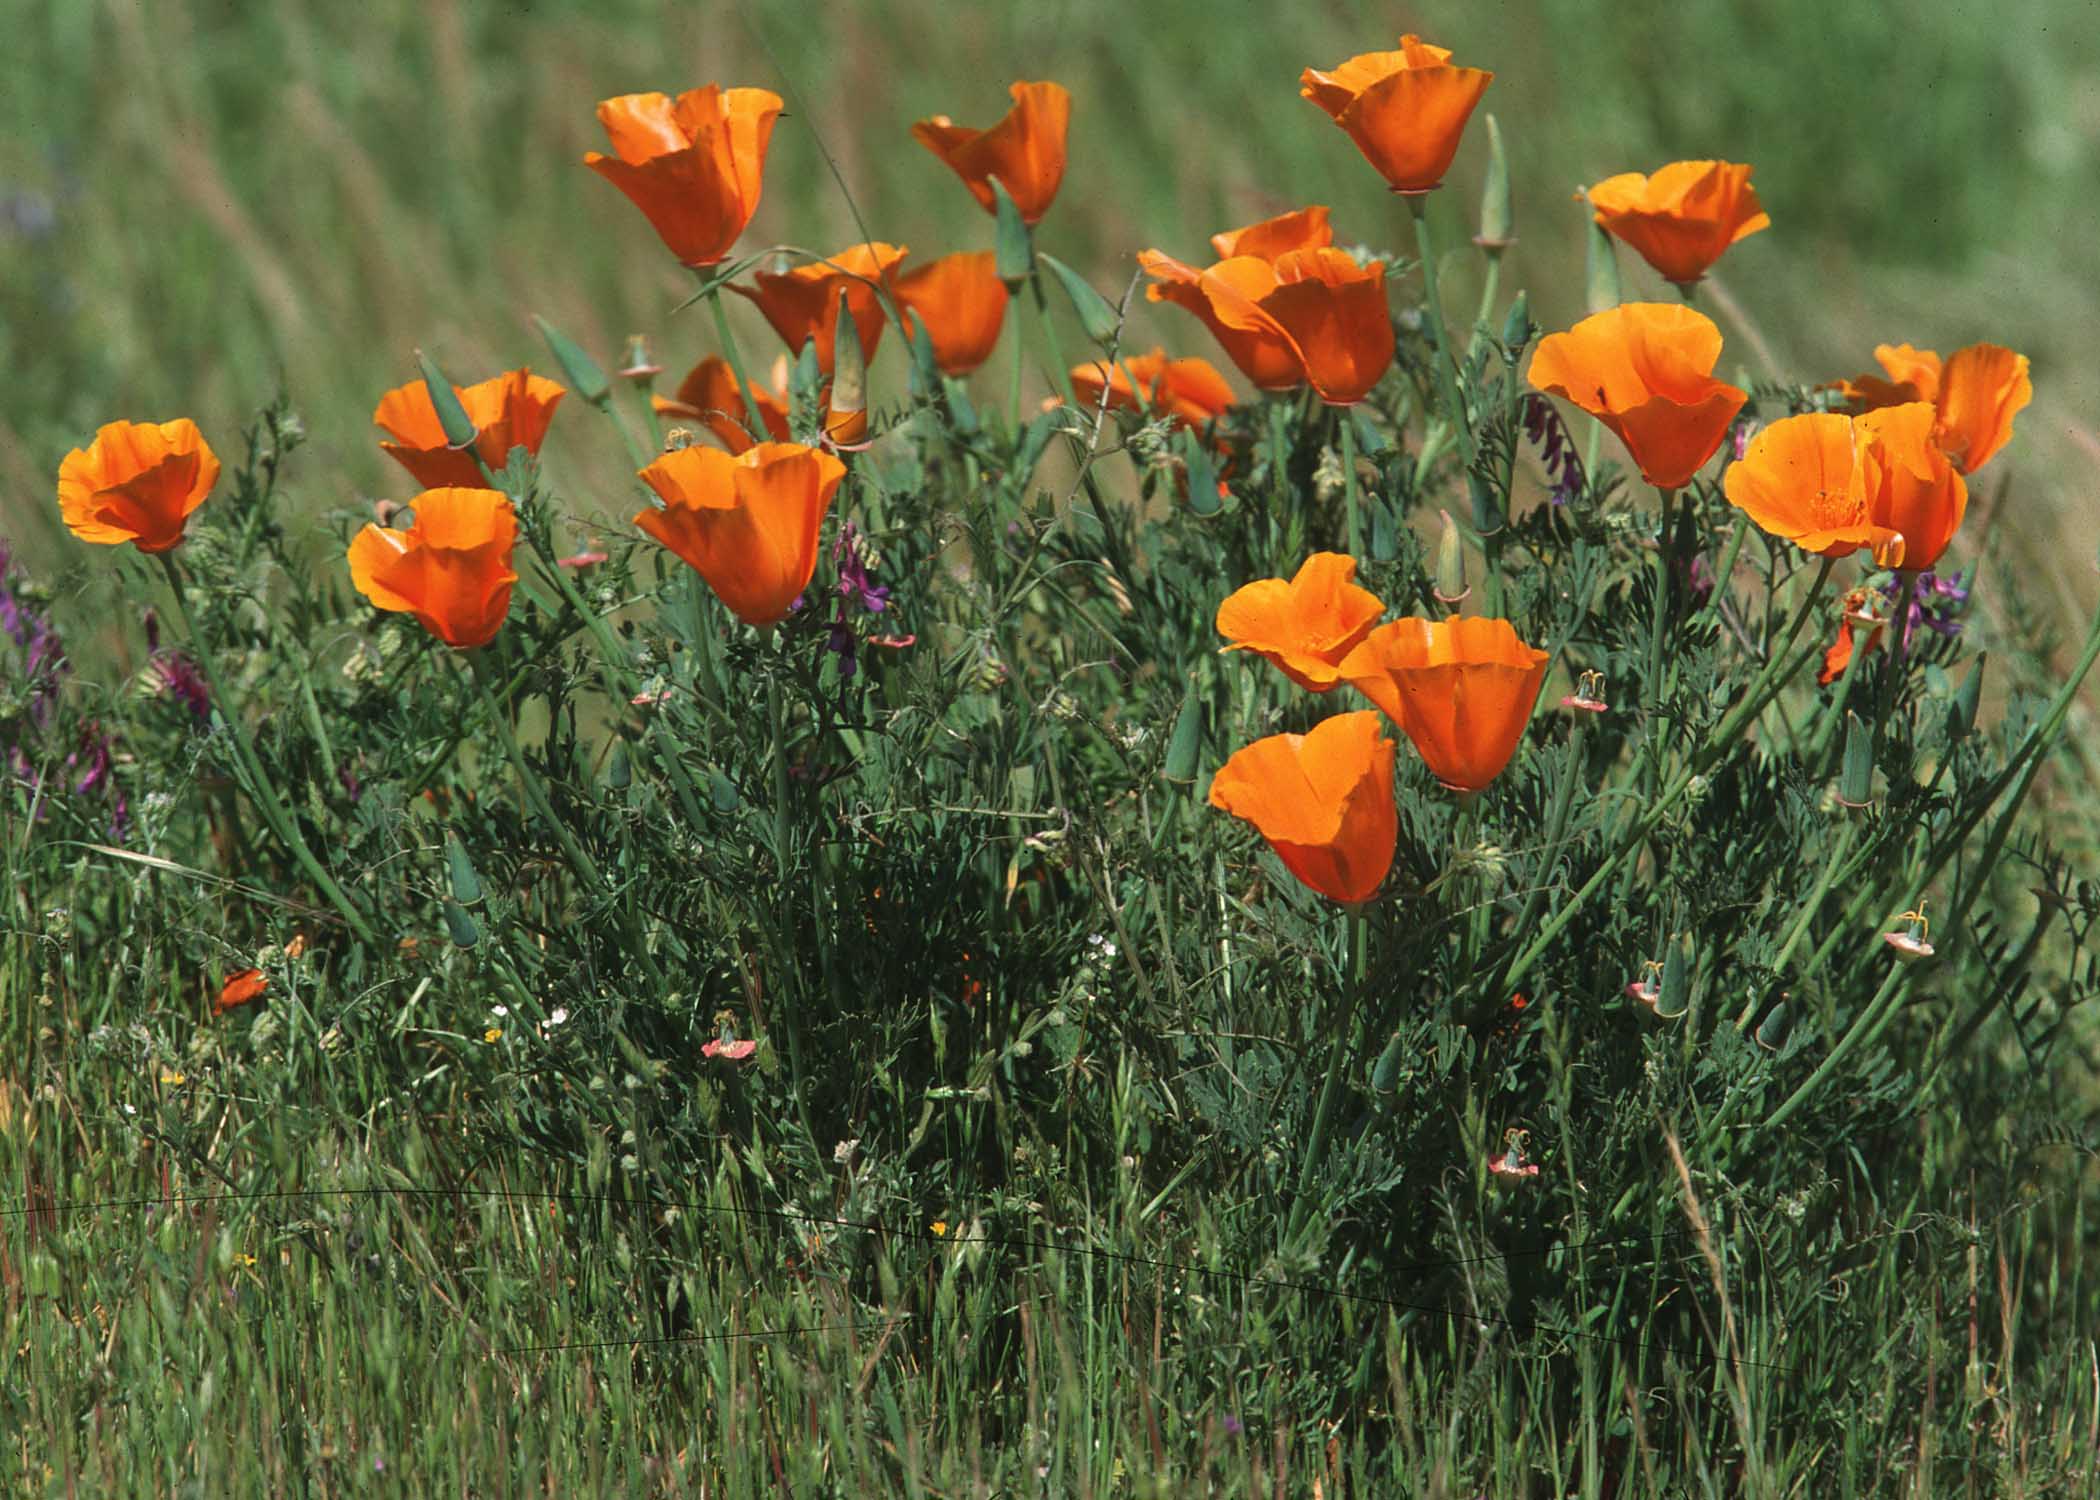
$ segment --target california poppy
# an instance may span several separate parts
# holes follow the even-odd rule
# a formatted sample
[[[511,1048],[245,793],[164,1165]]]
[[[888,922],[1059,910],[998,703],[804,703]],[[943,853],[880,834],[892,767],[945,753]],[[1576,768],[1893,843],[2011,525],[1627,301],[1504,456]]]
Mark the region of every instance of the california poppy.
[[[1362,265],[1346,252],[1328,246],[1287,252],[1272,263],[1253,256],[1232,256],[1198,275],[1195,285],[1217,327],[1261,336],[1286,348],[1302,375],[1329,405],[1349,405],[1361,400],[1383,375],[1393,359],[1394,337],[1385,296],[1383,262]],[[1263,358],[1271,355],[1275,343],[1259,345]],[[1238,363],[1242,354],[1227,342],[1227,349]]]
[[[1962,522],[1968,497],[1965,479],[1936,441],[1937,417],[1933,405],[1921,402],[1876,409],[1854,419],[1866,453],[1867,502],[1872,520],[1898,533],[1903,539],[1900,567],[1921,572],[1934,566]]]
[[[214,1014],[221,1014],[251,1003],[261,998],[268,990],[268,981],[260,969],[246,968],[227,975],[213,1004]]]
[[[1935,352],[1906,345],[1879,345],[1874,352],[1888,379],[1862,375],[1842,385],[1857,409],[1867,410],[1918,401],[1933,403],[1936,415],[1936,440],[1963,474],[1974,473],[2010,440],[2014,416],[2033,399],[2028,358],[2002,346],[1985,343],[1962,348],[1943,363]]]
[[[1376,628],[1341,661],[1340,675],[1379,706],[1407,735],[1439,781],[1455,791],[1478,792],[1506,768],[1520,743],[1547,674],[1548,653],[1524,644],[1507,619],[1455,617],[1436,621],[1410,616]]]
[[[1054,82],[1016,82],[1008,89],[1015,104],[999,122],[985,130],[957,126],[944,114],[915,123],[912,136],[959,175],[984,211],[996,212],[996,199],[991,183],[996,178],[1013,200],[1024,222],[1033,226],[1043,217],[1059,189],[1066,165],[1066,144],[1071,104],[1069,91]]]
[[[721,89],[711,84],[672,98],[658,91],[628,95],[601,101],[596,112],[610,139],[614,154],[587,153],[585,163],[621,190],[646,215],[672,253],[685,265],[710,266],[726,258],[758,206],[770,133],[784,103],[778,95],[760,88]]]
[[[691,447],[667,453],[639,473],[664,504],[636,515],[634,523],[697,570],[730,610],[750,625],[764,626],[783,618],[814,575],[821,521],[846,470],[834,455],[794,443],[763,443],[734,456],[712,448]]]
[[[1682,488],[1715,452],[1747,397],[1745,392],[1712,376],[1723,342],[1718,326],[1693,308],[1670,304],[1627,303],[1583,319],[1570,329],[1541,340],[1527,376],[1534,388],[1564,397],[1597,418],[1621,439],[1648,482],[1664,490]]]
[[[60,462],[56,492],[65,525],[81,540],[106,546],[132,542],[145,553],[166,553],[182,541],[186,519],[207,497],[219,476],[219,463],[193,421],[183,418],[161,423],[113,422],[100,427],[88,448],[71,450]]]
[[[1881,567],[1904,567],[1906,562],[1906,538],[1873,510],[1878,476],[1865,450],[1867,444],[1855,419],[1841,413],[1807,413],[1779,420],[1758,431],[1741,460],[1729,466],[1724,481],[1725,496],[1763,530],[1818,555],[1839,557],[1868,546]]]
[[[747,401],[737,399],[735,375],[727,361],[720,356],[708,356],[686,373],[672,397],[652,396],[652,408],[660,416],[701,422],[732,454],[743,452],[765,437],[785,442],[789,435],[789,407],[786,389],[786,363],[784,357],[776,361],[772,391],[754,386]],[[750,414],[753,402],[759,415],[755,424]]]
[[[833,373],[835,332],[842,289],[865,358],[872,360],[886,320],[873,283],[887,281],[908,250],[876,241],[854,246],[822,261],[802,265],[784,272],[755,272],[755,288],[733,283],[729,289],[754,302],[793,353],[814,338],[819,369],[827,378]]]
[[[1454,157],[1468,119],[1494,76],[1488,71],[1451,65],[1449,50],[1423,43],[1417,35],[1402,36],[1399,50],[1356,55],[1329,71],[1306,69],[1301,76],[1301,95],[1317,104],[1347,132],[1396,193],[1423,193],[1438,186]]]
[[[1217,610],[1216,629],[1231,642],[1225,651],[1250,650],[1268,659],[1298,685],[1314,692],[1329,692],[1340,680],[1340,664],[1371,630],[1386,608],[1379,598],[1354,582],[1358,562],[1344,553],[1320,552],[1307,557],[1290,581],[1271,577],[1247,584],[1227,597]]]
[[[1248,255],[1271,261],[1294,250],[1325,248],[1333,243],[1333,234],[1329,221],[1329,209],[1322,205],[1312,205],[1305,208],[1289,211],[1252,224],[1213,234],[1209,239],[1219,259]]]
[[[1769,227],[1770,222],[1749,182],[1753,167],[1720,161],[1678,161],[1647,174],[1632,172],[1611,176],[1586,190],[1596,223],[1634,249],[1666,279],[1684,286],[1697,282],[1734,242]]]
[[[1156,347],[1148,354],[1119,358],[1106,374],[1109,407],[1166,416],[1184,426],[1199,427],[1218,418],[1234,403],[1234,393],[1220,372],[1201,358],[1168,359],[1163,348]],[[1076,401],[1085,408],[1096,408],[1103,398],[1104,361],[1096,361],[1070,369]]]
[[[1259,295],[1269,288],[1274,277],[1249,270],[1260,262],[1254,257],[1232,257],[1206,271],[1153,250],[1139,252],[1138,262],[1152,281],[1147,293],[1149,300],[1171,302],[1190,310],[1204,322],[1231,360],[1257,388],[1267,391],[1289,390],[1305,382],[1305,367],[1296,349],[1280,327],[1244,317],[1238,324],[1227,322],[1217,311],[1218,300]]]
[[[478,435],[471,448],[454,449],[449,443],[425,382],[418,380],[392,389],[381,398],[372,420],[395,439],[380,446],[426,488],[453,487],[479,488],[488,484],[481,465],[495,472],[505,468],[511,448],[520,446],[537,455],[555,410],[567,391],[558,383],[521,368],[454,391]]]
[[[352,541],[347,555],[355,588],[380,610],[412,613],[429,632],[456,649],[476,649],[490,642],[504,623],[516,574],[511,565],[518,524],[509,498],[486,488],[442,487],[426,490],[409,503],[414,518],[406,530],[367,524]]]
[[[982,365],[997,344],[1010,295],[996,271],[996,257],[992,251],[958,253],[938,258],[898,277],[892,289],[908,328],[915,323],[925,329],[938,369],[951,376],[965,375]]]
[[[1855,625],[1849,616],[1841,618],[1835,641],[1826,650],[1817,678],[1819,685],[1827,685],[1836,680],[1846,671],[1856,650],[1872,651],[1880,642],[1882,634],[1881,628],[1871,629],[1863,646],[1858,646],[1855,637]]]
[[[1381,733],[1377,713],[1361,711],[1330,717],[1305,734],[1278,734],[1240,748],[1217,772],[1209,788],[1209,804],[1252,824],[1296,878],[1313,890],[1341,903],[1359,903],[1372,897],[1390,869],[1397,841],[1397,819],[1392,786],[1395,744]]]

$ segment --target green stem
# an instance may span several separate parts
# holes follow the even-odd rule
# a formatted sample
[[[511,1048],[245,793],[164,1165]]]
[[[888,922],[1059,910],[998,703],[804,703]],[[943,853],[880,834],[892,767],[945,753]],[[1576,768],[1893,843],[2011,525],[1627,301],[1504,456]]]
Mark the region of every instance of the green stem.
[[[238,702],[224,691],[218,679],[211,648],[199,630],[187,602],[184,579],[172,552],[159,554],[178,614],[193,646],[213,702],[232,737],[237,759],[247,777],[251,796],[273,833],[283,843],[361,942],[376,948],[378,939],[364,917],[307,845],[294,819],[266,777],[243,723]]]
[[[1347,547],[1351,557],[1361,559],[1363,555],[1361,530],[1359,488],[1357,468],[1357,442],[1352,409],[1345,406],[1335,408],[1339,418],[1341,430],[1340,438],[1341,460],[1344,473],[1344,485]]]
[[[488,665],[481,649],[466,652],[473,681],[529,805],[554,834],[575,871],[594,889],[603,890],[607,883],[601,871],[553,809],[540,782],[523,755],[505,706],[497,701],[488,680]]]
[[[1066,405],[1075,405],[1075,395],[1068,367],[1063,357],[1049,312],[1047,297],[1041,284],[1041,273],[1038,268],[1030,273],[1029,286],[1046,357],[1050,362],[1051,378]],[[1133,399],[1139,394],[1133,388]]]
[[[788,727],[776,670],[766,677],[766,705],[773,743],[772,766],[774,817],[772,838],[775,870],[775,887],[783,896],[782,913],[786,912],[792,830],[792,791],[788,757]],[[818,1138],[809,1117],[805,1092],[800,1030],[801,975],[785,957],[782,971],[793,976],[792,987],[796,992],[785,1005],[775,1007],[774,1016],[786,1036],[790,1073],[790,1084],[798,1119],[813,1151],[819,1151]],[[791,926],[784,923],[782,953],[791,955],[796,949]]]
[[[1661,488],[1661,523],[1656,552],[1656,579],[1643,698],[1644,723],[1643,788],[1652,796],[1662,757],[1660,716],[1664,692],[1665,659],[1664,654],[1666,628],[1669,620],[1673,581],[1671,559],[1676,492]]]
[[[1470,362],[1498,299],[1502,257],[1500,248],[1486,251],[1488,266],[1481,296],[1467,346],[1467,357]]]
[[[1325,1075],[1300,1170],[1286,1239],[1295,1239],[1310,1211],[1313,1183],[1323,1160],[1341,1088],[1355,1016],[1367,985],[1368,965],[1367,924],[1360,904],[1347,909],[1346,930],[1352,954],[1352,970],[1343,1010],[1332,1036]]]
[[[1737,523],[1714,575],[1712,591],[1700,614],[1717,613],[1727,598],[1727,586],[1750,524],[1747,514],[1739,514]]]
[[[745,429],[756,441],[767,438],[760,412],[758,388],[750,382],[742,362],[738,345],[728,319],[720,288],[715,286],[707,295],[718,339],[744,402],[746,418]]]
[[[1468,413],[1461,397],[1456,368],[1443,324],[1436,268],[1436,254],[1426,215],[1426,194],[1407,195],[1424,281],[1425,308],[1423,321],[1434,351],[1433,367],[1439,389],[1469,469],[1476,454]]]

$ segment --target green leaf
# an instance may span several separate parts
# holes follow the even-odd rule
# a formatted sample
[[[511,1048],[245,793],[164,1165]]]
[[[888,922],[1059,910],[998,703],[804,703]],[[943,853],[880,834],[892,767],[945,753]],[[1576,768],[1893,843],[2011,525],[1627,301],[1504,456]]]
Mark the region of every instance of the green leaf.
[[[595,406],[604,407],[609,399],[611,387],[607,374],[582,348],[543,317],[535,314],[533,320],[552,353],[569,385],[581,399]]]

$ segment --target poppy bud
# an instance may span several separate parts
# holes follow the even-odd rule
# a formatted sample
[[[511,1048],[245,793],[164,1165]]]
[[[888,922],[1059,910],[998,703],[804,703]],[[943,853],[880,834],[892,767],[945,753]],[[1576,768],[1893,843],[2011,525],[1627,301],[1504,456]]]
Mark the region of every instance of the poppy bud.
[[[453,900],[464,906],[477,905],[483,898],[483,891],[476,871],[463,845],[456,834],[448,834],[447,845],[448,877]]]
[[[1957,691],[1947,717],[1947,734],[1950,741],[1960,741],[1973,732],[1977,718],[1981,683],[1986,657],[1978,655],[1962,685]]]
[[[1848,711],[1841,775],[1837,798],[1841,805],[1854,810],[1869,806],[1872,801],[1874,765],[1872,735],[1858,714]]]
[[[1530,342],[1535,330],[1529,316],[1527,292],[1520,290],[1514,300],[1506,317],[1502,335],[1502,342],[1508,349],[1515,350]]]
[[[1116,340],[1122,320],[1115,307],[1073,269],[1049,254],[1041,253],[1036,258],[1052,271],[1072,302],[1086,336],[1097,344],[1107,347]]]
[[[1490,156],[1489,165],[1482,202],[1480,231],[1474,241],[1493,259],[1514,242],[1512,196],[1507,158],[1496,116],[1490,113],[1485,116]]]
[[[995,197],[995,271],[1011,295],[1034,274],[1035,266],[1032,233],[1004,184],[995,176],[988,180]]]
[[[1792,1021],[1786,1001],[1783,995],[1781,1000],[1775,1004],[1756,1028],[1754,1038],[1758,1045],[1770,1051],[1779,1051],[1784,1047],[1792,1033]]]
[[[1662,972],[1660,991],[1655,1003],[1656,1015],[1663,1019],[1674,1019],[1685,1014],[1689,1008],[1691,984],[1691,947],[1688,935],[1676,934],[1667,946]]]
[[[447,444],[454,449],[465,449],[475,442],[478,430],[467,415],[455,388],[423,350],[417,349],[415,353],[432,407],[437,416]]]
[[[1593,220],[1588,227],[1586,266],[1586,308],[1592,314],[1603,312],[1619,305],[1622,299],[1612,236]]]
[[[615,745],[609,760],[606,775],[606,785],[613,791],[625,791],[631,784],[632,775],[630,758],[625,742]]]
[[[826,437],[837,447],[852,448],[863,444],[867,431],[866,396],[866,364],[857,328],[850,314],[847,291],[842,288],[839,293],[832,376],[825,426]]]
[[[603,407],[609,397],[610,385],[605,372],[581,347],[542,317],[535,315],[534,321],[572,389],[589,404]]]
[[[1376,1061],[1371,1079],[1374,1090],[1383,1094],[1393,1093],[1397,1088],[1405,1051],[1402,1035],[1396,1031]]]
[[[1442,526],[1437,552],[1434,592],[1438,600],[1454,611],[1470,593],[1466,570],[1463,539],[1447,510],[1440,510]]]
[[[478,926],[470,913],[456,901],[448,899],[441,905],[449,936],[454,945],[463,949],[471,948],[477,945],[479,938]]]

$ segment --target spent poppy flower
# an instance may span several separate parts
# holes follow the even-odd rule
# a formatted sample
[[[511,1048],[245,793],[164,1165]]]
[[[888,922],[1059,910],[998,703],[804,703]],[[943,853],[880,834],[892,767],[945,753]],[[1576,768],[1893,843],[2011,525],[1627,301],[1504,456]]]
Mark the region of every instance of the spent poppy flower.
[[[1856,651],[1872,651],[1880,642],[1882,631],[1879,627],[1870,630],[1863,645],[1856,641],[1854,620],[1847,616],[1841,618],[1835,640],[1826,650],[1817,677],[1818,685],[1827,685],[1841,677],[1849,666]]]
[[[872,359],[886,320],[873,283],[888,281],[908,249],[879,242],[858,244],[826,259],[781,272],[755,272],[755,288],[733,283],[728,289],[752,300],[794,354],[814,338],[819,369],[826,378],[833,374],[836,329],[842,290],[865,359]]]
[[[1728,500],[1768,533],[1791,541],[1806,551],[1835,558],[1869,546],[1881,567],[1904,566],[1906,538],[1873,512],[1874,475],[1856,419],[1840,413],[1806,413],[1777,421],[1759,431],[1742,460],[1728,467],[1723,486]]]
[[[587,153],[584,163],[618,188],[646,215],[672,253],[686,266],[711,266],[725,259],[749,222],[760,198],[767,145],[784,101],[775,93],[759,88],[721,89],[712,84],[671,97],[659,92],[631,94],[602,101],[596,110],[615,154]]]
[[[639,473],[664,504],[637,514],[635,524],[696,569],[731,611],[750,625],[763,626],[783,619],[815,573],[820,524],[846,471],[835,455],[795,443],[764,443],[735,456],[711,448],[690,447],[665,454]]]
[[[1532,387],[1565,398],[1597,418],[1621,439],[1648,482],[1662,489],[1682,488],[1716,451],[1747,397],[1745,392],[1712,376],[1723,342],[1718,326],[1693,308],[1670,304],[1627,303],[1583,319],[1567,331],[1546,336],[1540,343],[1527,373]]]
[[[1634,249],[1665,278],[1680,285],[1695,284],[1734,242],[1769,227],[1770,222],[1749,182],[1753,167],[1729,162],[1702,160],[1673,162],[1650,174],[1631,172],[1614,175],[1585,190],[1596,224]]]
[[[1507,765],[1521,741],[1547,673],[1548,653],[1525,644],[1507,619],[1457,617],[1436,621],[1410,616],[1373,629],[1341,662],[1340,675],[1374,702],[1407,734],[1439,782],[1454,790],[1474,793],[1489,785]]]
[[[511,448],[520,446],[537,455],[565,387],[521,368],[454,391],[477,435],[471,448],[451,447],[425,382],[417,380],[392,389],[382,397],[373,414],[373,422],[395,439],[380,446],[426,488],[457,487],[480,488],[488,484],[481,465],[493,472],[505,468]]]
[[[220,1014],[253,1003],[264,995],[268,988],[268,981],[260,969],[246,968],[227,975],[213,1004],[214,1014]]]
[[[961,252],[937,258],[897,278],[892,291],[909,328],[914,323],[924,328],[940,371],[953,377],[968,374],[983,364],[997,345],[1010,293],[997,273],[994,252]]]
[[[1358,562],[1344,553],[1320,552],[1307,557],[1290,581],[1277,578],[1257,580],[1235,591],[1221,603],[1216,618],[1217,631],[1231,642],[1226,651],[1249,650],[1269,660],[1296,684],[1313,692],[1329,692],[1340,680],[1340,664],[1372,629],[1386,608],[1379,598],[1354,582]]]
[[[1417,35],[1403,35],[1398,50],[1358,54],[1326,72],[1308,68],[1301,74],[1301,95],[1318,105],[1347,132],[1396,193],[1424,193],[1438,186],[1453,160],[1468,119],[1494,76],[1491,72],[1451,64],[1449,50],[1424,43]]]
[[[708,356],[687,372],[672,397],[652,396],[652,407],[659,416],[699,421],[733,454],[745,451],[765,436],[779,442],[789,438],[789,403],[785,357],[776,359],[770,390],[754,386],[747,401],[738,401],[735,376],[729,363],[720,356]],[[754,403],[759,416],[755,425],[750,414]]]
[[[355,588],[380,610],[411,613],[430,632],[455,649],[474,650],[492,641],[507,616],[512,588],[518,577],[511,564],[518,524],[509,498],[499,492],[483,488],[443,487],[426,490],[409,503],[414,518],[406,531],[370,523],[350,542],[348,560]]]
[[[1229,384],[1213,366],[1199,358],[1171,359],[1157,346],[1150,353],[1118,359],[1105,373],[1103,360],[1071,368],[1070,375],[1077,403],[1091,410],[1099,406],[1106,385],[1108,405],[1114,409],[1138,411],[1169,417],[1182,426],[1199,427],[1216,419],[1234,404],[1235,396]]]
[[[1345,251],[1327,247],[1290,251],[1271,263],[1252,256],[1230,257],[1200,274],[1196,286],[1220,326],[1281,341],[1295,357],[1304,379],[1331,405],[1346,406],[1361,400],[1385,373],[1393,358],[1394,337],[1385,295],[1383,262],[1361,264]]]
[[[1936,441],[1937,415],[1932,404],[1918,402],[1879,408],[1853,419],[1867,457],[1865,472],[1868,510],[1874,521],[1898,533],[1903,538],[1900,566],[1909,571],[1932,569],[1962,522],[1968,497],[1964,477]]]
[[[1876,346],[1875,355],[1888,378],[1863,375],[1842,383],[1841,390],[1858,411],[1923,401],[1933,404],[1936,416],[1935,440],[1964,475],[1975,472],[2010,440],[2014,416],[2033,399],[2028,358],[2002,346],[1983,343],[1962,348],[1943,363],[1937,353],[1905,344]]]
[[[186,519],[207,498],[219,475],[219,462],[193,421],[183,418],[161,423],[111,422],[100,427],[88,448],[69,451],[58,470],[57,495],[65,525],[81,540],[102,545],[135,544],[142,553],[166,553],[182,541]]]
[[[1397,840],[1397,819],[1392,786],[1395,744],[1381,733],[1377,713],[1362,711],[1329,717],[1306,734],[1280,734],[1258,740],[1234,753],[1213,777],[1208,796],[1210,804],[1253,825],[1295,877],[1314,891],[1344,904],[1362,903],[1374,894],[1391,867]]]
[[[1013,106],[998,123],[984,130],[954,125],[947,115],[932,116],[913,125],[912,136],[957,174],[985,212],[996,212],[996,198],[990,182],[995,178],[1008,192],[1025,223],[1033,226],[1043,217],[1059,189],[1066,166],[1066,145],[1071,106],[1069,91],[1055,82],[1016,82],[1009,87]]]

